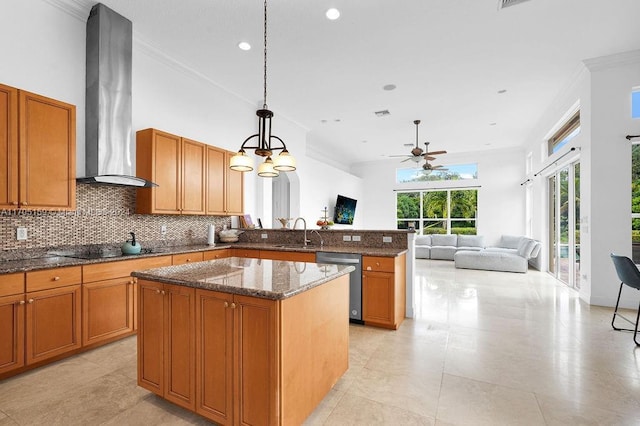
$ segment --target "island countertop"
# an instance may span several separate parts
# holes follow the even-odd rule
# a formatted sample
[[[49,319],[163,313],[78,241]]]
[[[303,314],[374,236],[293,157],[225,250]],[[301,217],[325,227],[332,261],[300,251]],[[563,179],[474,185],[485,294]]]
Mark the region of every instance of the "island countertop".
[[[229,258],[178,265],[140,271],[134,271],[131,275],[136,278],[169,284],[179,285],[274,300],[286,299],[356,270],[353,266],[246,258],[231,257]]]

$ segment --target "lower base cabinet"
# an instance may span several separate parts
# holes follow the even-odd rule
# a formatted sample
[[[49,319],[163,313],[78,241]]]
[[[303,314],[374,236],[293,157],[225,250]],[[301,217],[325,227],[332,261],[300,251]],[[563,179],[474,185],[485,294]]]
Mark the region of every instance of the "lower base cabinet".
[[[24,333],[25,311],[25,298],[23,293],[16,295],[0,297],[0,374],[5,373],[20,368],[24,366],[24,356],[25,338]]]
[[[186,287],[178,287],[139,279],[138,384],[164,398],[193,411],[221,425],[264,425],[301,424],[326,395],[348,367],[349,322],[347,317],[349,277],[346,275],[285,300],[273,300]],[[191,349],[195,343],[195,353]]]
[[[73,285],[53,289],[26,293],[26,365],[31,364],[57,356],[81,347],[81,285]]]
[[[277,383],[278,365],[276,357],[277,353],[278,334],[276,329],[278,306],[276,301],[235,295],[205,290],[196,290],[196,402],[196,412],[201,415],[222,425],[241,424],[277,424],[278,414]]]
[[[362,291],[362,305],[363,319],[366,325],[370,325],[392,329],[397,329],[405,318],[406,281],[406,272],[405,268],[406,254],[395,257],[385,257],[363,256]]]
[[[126,277],[83,284],[83,331],[82,342],[85,346],[134,332],[134,278]]]
[[[176,404],[195,412],[195,289],[182,286],[169,285],[140,280],[138,286],[139,331],[138,336],[138,385]]]

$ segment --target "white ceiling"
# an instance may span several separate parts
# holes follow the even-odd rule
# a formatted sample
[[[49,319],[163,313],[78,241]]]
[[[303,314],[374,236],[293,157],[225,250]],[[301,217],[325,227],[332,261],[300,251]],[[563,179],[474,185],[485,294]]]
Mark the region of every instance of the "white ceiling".
[[[531,0],[499,11],[497,0],[269,0],[268,105],[275,113],[273,133],[277,135],[278,116],[285,116],[309,129],[308,144],[343,164],[376,160],[391,154],[403,154],[411,149],[402,145],[415,142],[414,119],[421,119],[420,142],[431,141],[430,149],[463,152],[522,145],[544,111],[579,68],[582,60],[640,48],[640,0]],[[106,5],[133,21],[135,37],[147,42],[259,107],[262,102],[262,0],[101,0]],[[327,20],[324,14],[329,7],[337,7],[343,15],[336,21]],[[251,51],[241,51],[236,45],[242,40],[252,43]],[[387,108],[392,114],[379,119],[373,112]],[[94,0],[73,0],[89,10]],[[397,90],[387,92],[382,89],[385,84],[396,84]]]

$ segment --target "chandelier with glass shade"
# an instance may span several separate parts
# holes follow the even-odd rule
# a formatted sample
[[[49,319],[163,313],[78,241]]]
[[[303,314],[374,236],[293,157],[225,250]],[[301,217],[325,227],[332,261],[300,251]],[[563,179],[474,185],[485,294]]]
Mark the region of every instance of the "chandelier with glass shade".
[[[288,172],[296,170],[296,162],[294,157],[290,155],[283,140],[277,136],[271,134],[271,120],[274,115],[272,111],[268,109],[267,102],[267,1],[264,1],[264,77],[263,108],[256,111],[258,118],[258,133],[249,136],[242,144],[237,154],[230,159],[230,169],[242,172],[249,172],[253,170],[253,158],[247,154],[246,150],[252,149],[257,156],[266,158],[258,167],[258,175],[262,177],[277,177],[280,172]],[[272,157],[276,151],[280,151],[279,155]]]

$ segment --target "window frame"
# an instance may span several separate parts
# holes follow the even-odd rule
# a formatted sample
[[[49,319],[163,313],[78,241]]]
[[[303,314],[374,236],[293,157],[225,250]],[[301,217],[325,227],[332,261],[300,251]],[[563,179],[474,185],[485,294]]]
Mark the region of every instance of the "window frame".
[[[575,131],[578,130],[578,135],[580,127],[580,111],[579,109],[547,140],[547,154],[550,156],[556,152],[564,143],[568,142],[567,138]]]

